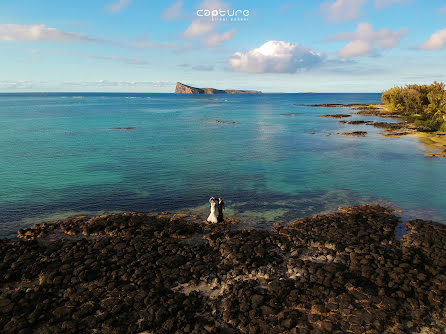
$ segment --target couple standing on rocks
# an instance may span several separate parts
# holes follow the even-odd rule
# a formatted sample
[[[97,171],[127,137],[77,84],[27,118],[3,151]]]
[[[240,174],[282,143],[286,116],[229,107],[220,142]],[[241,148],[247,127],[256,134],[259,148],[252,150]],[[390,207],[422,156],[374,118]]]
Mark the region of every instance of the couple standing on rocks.
[[[218,204],[213,196],[209,200],[211,206],[210,209],[210,214],[207,219],[208,222],[212,223],[216,223],[221,222],[224,220],[223,215],[223,211],[225,207],[224,203],[221,197],[218,198]],[[218,216],[217,218],[216,211],[216,206],[218,209]]]

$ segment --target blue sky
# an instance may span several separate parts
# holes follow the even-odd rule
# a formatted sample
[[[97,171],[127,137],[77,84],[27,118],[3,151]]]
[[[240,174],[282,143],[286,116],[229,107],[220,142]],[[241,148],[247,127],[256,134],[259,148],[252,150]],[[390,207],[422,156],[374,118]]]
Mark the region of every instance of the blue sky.
[[[271,92],[378,92],[390,87],[407,83],[428,83],[434,81],[446,81],[446,1],[396,0],[261,1],[242,0],[234,1],[212,0],[199,1],[187,0],[158,1],[152,0],[38,0],[5,0],[0,3],[0,92],[29,91],[172,92],[177,81],[201,87],[253,89]],[[219,12],[209,16],[197,16],[199,9]],[[228,19],[228,13],[238,9],[237,21]]]

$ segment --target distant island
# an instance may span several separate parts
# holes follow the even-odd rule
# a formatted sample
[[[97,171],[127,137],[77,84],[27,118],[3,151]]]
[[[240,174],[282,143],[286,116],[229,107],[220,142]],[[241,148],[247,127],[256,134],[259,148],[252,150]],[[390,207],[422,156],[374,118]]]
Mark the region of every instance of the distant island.
[[[175,94],[261,94],[261,92],[260,91],[252,90],[221,90],[213,88],[198,88],[186,85],[179,82],[177,82],[175,92]]]

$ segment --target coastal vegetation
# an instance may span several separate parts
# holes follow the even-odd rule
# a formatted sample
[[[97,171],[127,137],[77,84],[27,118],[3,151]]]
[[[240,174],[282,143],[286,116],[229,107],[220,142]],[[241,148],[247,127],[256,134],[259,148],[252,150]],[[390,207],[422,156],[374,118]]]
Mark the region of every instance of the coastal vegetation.
[[[381,100],[388,110],[392,112],[400,115],[408,121],[417,125],[421,130],[428,131],[446,131],[446,92],[444,83],[435,82],[429,85],[422,85],[412,84],[404,86],[397,86],[387,90],[382,93]]]

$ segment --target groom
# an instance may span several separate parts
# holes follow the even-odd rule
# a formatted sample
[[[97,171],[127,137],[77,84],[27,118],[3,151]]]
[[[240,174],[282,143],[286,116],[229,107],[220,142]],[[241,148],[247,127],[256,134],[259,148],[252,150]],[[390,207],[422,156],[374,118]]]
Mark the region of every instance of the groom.
[[[223,222],[224,218],[223,215],[223,211],[225,208],[224,202],[223,201],[221,197],[219,197],[218,200],[218,216],[217,218],[218,222]]]

